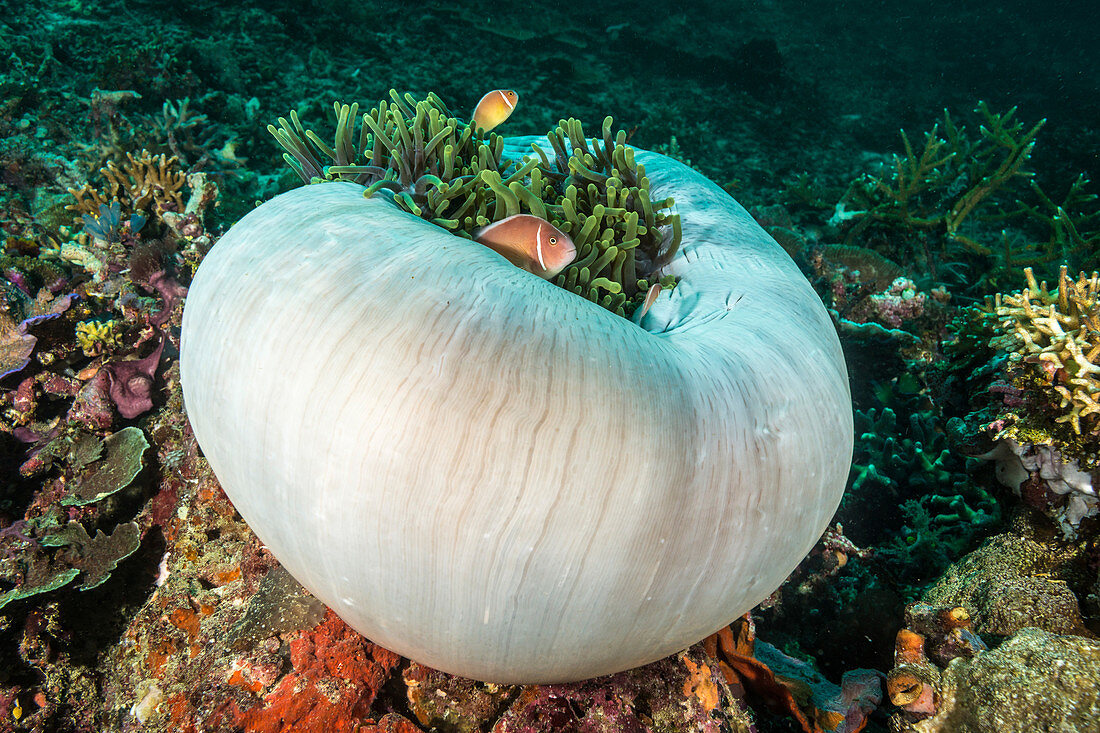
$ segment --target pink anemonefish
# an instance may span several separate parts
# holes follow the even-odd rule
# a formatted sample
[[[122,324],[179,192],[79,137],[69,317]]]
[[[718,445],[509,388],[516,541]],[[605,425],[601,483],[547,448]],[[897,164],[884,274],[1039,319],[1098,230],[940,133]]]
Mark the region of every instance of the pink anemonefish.
[[[639,314],[638,319],[643,318],[652,306],[661,292],[662,287],[660,283],[654,283],[648,290]]]
[[[517,91],[497,89],[485,94],[475,107],[472,117],[473,126],[486,132],[496,127],[505,121],[511,114],[518,100]]]
[[[474,240],[499,253],[518,267],[546,279],[552,279],[576,258],[576,249],[570,237],[544,219],[528,214],[517,214],[481,228],[474,233]]]

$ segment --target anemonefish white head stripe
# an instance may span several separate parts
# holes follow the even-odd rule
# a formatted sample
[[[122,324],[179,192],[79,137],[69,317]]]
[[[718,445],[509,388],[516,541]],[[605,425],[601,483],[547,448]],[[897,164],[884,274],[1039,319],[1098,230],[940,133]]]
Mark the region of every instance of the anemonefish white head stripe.
[[[505,121],[511,114],[518,100],[517,91],[497,89],[485,94],[475,107],[472,117],[472,122],[474,126],[485,131],[489,131]]]
[[[517,214],[481,228],[474,233],[474,239],[497,252],[518,267],[546,279],[555,277],[576,258],[576,248],[570,237],[545,220],[529,214]]]
[[[540,223],[536,232],[535,240],[536,242],[536,252],[539,263],[544,271],[546,267],[543,255],[542,230],[543,225]]]

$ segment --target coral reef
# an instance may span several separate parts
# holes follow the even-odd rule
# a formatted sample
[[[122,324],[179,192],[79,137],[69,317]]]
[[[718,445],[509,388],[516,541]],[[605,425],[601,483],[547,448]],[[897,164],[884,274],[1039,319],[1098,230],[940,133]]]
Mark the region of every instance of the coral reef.
[[[1002,520],[1002,504],[972,476],[977,461],[961,456],[949,447],[940,418],[934,410],[910,411],[908,425],[900,424],[893,409],[886,407],[856,412],[857,441],[848,491],[839,514],[861,544],[876,547],[876,559],[886,564],[895,579],[908,585],[902,592],[911,597],[930,576],[944,568]]]
[[[836,208],[834,223],[852,222],[844,238],[847,245],[867,238],[872,228],[896,229],[907,233],[914,249],[906,255],[921,258],[932,268],[947,265],[947,246],[956,244],[969,254],[998,258],[1002,270],[1015,270],[1026,265],[1072,257],[1083,263],[1089,259],[1100,230],[1087,230],[1097,217],[1093,196],[1084,191],[1088,179],[1077,177],[1060,206],[1054,203],[1025,168],[1045,119],[1028,128],[1015,118],[1016,107],[998,114],[981,101],[977,107],[979,137],[973,140],[946,110],[942,122],[944,137],[940,137],[940,122],[924,135],[924,143],[918,153],[902,130],[903,155],[894,155],[891,169],[880,175],[871,174],[854,181]],[[995,208],[1000,218],[1047,228],[1045,241],[1026,240],[1022,245],[1006,232],[1002,232],[998,246],[983,244],[971,223],[983,209]],[[1017,179],[1027,180],[1035,202],[1030,204],[1009,198]],[[928,238],[943,237],[942,244],[933,245]],[[1005,203],[1018,207],[1006,212]]]
[[[1016,178],[1030,176],[1022,168],[1031,156],[1037,134],[1046,122],[1041,120],[1025,132],[1023,123],[1014,119],[1016,107],[1004,113],[994,113],[986,103],[980,101],[975,112],[981,117],[980,138],[975,140],[968,138],[963,127],[956,125],[946,110],[943,117],[944,138],[939,138],[939,123],[924,135],[924,144],[917,154],[905,132],[901,133],[904,155],[894,155],[892,170],[882,175],[867,176],[852,185],[836,217],[856,219],[856,223],[845,238],[850,245],[869,225],[886,223],[908,229],[943,229],[948,237],[981,254],[988,254],[989,250],[961,232],[963,224],[976,208]],[[845,203],[860,207],[861,211],[848,211]]]
[[[117,330],[117,321],[109,319],[104,321],[91,320],[78,323],[75,330],[75,336],[85,356],[98,356],[102,354],[109,348],[121,346],[120,336]]]
[[[932,607],[964,607],[974,620],[974,631],[986,637],[1010,636],[1022,628],[1032,626],[1054,633],[1093,636],[1084,623],[1074,589],[1082,595],[1089,578],[1085,558],[1079,549],[1053,550],[1037,538],[1015,533],[1007,533],[993,538],[984,545],[957,562],[923,593],[921,602]]]
[[[117,226],[121,212],[131,218],[135,213],[147,218],[148,214],[166,211],[181,211],[183,207],[182,189],[185,183],[185,177],[178,167],[178,159],[175,155],[169,158],[162,154],[154,156],[144,149],[139,156],[127,152],[127,161],[120,166],[111,161],[100,172],[107,186],[102,192],[86,183],[82,188],[69,190],[76,200],[74,204],[66,207],[84,219],[86,225],[91,223],[88,217],[94,217],[104,206],[120,204],[114,213],[112,226]],[[98,233],[101,239],[109,239],[108,231]]]
[[[751,717],[738,703],[731,685],[721,675],[711,659],[697,646],[681,654],[651,665],[604,678],[569,685],[525,686],[492,728],[495,733],[533,733],[546,730],[572,730],[598,733],[618,731],[669,730],[728,731],[747,733],[753,730]]]
[[[923,137],[923,145],[915,146],[904,129],[901,133],[903,152],[892,156],[887,164],[850,182],[842,193],[824,188],[803,174],[788,187],[788,199],[794,204],[820,212],[836,200],[825,229],[842,237],[843,246],[866,248],[899,261],[904,267],[978,297],[992,288],[1000,288],[1019,268],[1069,262],[1082,267],[1096,266],[1095,245],[1100,239],[1100,207],[1084,173],[1074,179],[1058,202],[1038,183],[1027,167],[1045,120],[1028,127],[1016,119],[1016,107],[1000,114],[981,101],[973,112],[979,135],[973,136],[947,112]]]
[[[1089,355],[1100,347],[1095,330],[1096,309],[1095,278],[1082,275],[1074,282],[1063,266],[1058,288],[1051,292],[1029,269],[1024,272],[1030,286],[1017,294],[999,294],[984,306],[965,309],[952,325],[956,336],[944,348],[949,360],[937,368],[943,377],[936,387],[937,399],[956,415],[947,424],[951,443],[962,453],[996,461],[998,481],[1014,490],[1026,503],[1047,513],[1069,537],[1076,534],[1083,519],[1096,515],[1100,507],[1092,473],[1097,470],[1100,445],[1096,432],[1095,396],[1100,390]]]
[[[516,687],[487,684],[450,676],[402,659],[362,638],[313,599],[278,566],[233,510],[189,438],[184,437],[184,454],[175,465],[178,473],[162,506],[172,510],[163,527],[167,541],[155,589],[123,633],[127,643],[114,649],[107,668],[114,685],[106,691],[106,709],[125,720],[141,723],[148,731],[204,728],[252,731],[328,730],[345,731],[501,730],[751,730],[751,718],[700,645],[650,666],[606,678],[570,685]],[[165,449],[179,445],[176,435]]]
[[[1019,443],[1012,437],[1002,437],[994,449],[980,456],[995,461],[998,481],[1009,487],[1029,505],[1045,512],[1063,531],[1065,537],[1074,537],[1080,528],[1083,520],[1096,516],[1100,511],[1100,505],[1092,473],[1081,471],[1076,460],[1066,458],[1050,443]],[[1014,426],[1005,431],[1011,433]]]
[[[834,682],[854,666],[888,669],[906,592],[933,580],[909,568],[910,583],[894,581],[889,550],[917,536],[924,560],[964,552],[953,532],[968,526],[934,518],[961,513],[933,504],[890,467],[915,466],[922,492],[943,471],[952,491],[965,479],[994,497],[1004,517],[1019,503],[994,483],[992,466],[1063,531],[1036,515],[1027,541],[997,538],[986,552],[991,569],[954,574],[928,613],[906,620],[927,637],[929,674],[944,705],[922,730],[1025,730],[1062,725],[1089,731],[1097,719],[1069,715],[1097,695],[1075,624],[1097,631],[1096,526],[1082,478],[1096,470],[1092,415],[1078,410],[1079,435],[1056,387],[1075,388],[1043,371],[990,311],[959,306],[1019,287],[1022,264],[1054,283],[1062,261],[1074,272],[1097,268],[1096,130],[1084,122],[1096,108],[1089,25],[1045,14],[986,13],[963,2],[884,24],[878,13],[808,17],[776,3],[756,4],[731,18],[726,2],[631,17],[629,25],[582,6],[429,4],[413,15],[400,3],[320,4],[300,23],[300,8],[280,3],[195,4],[184,19],[168,5],[47,1],[5,4],[0,74],[0,453],[6,483],[0,493],[0,592],[44,591],[7,601],[0,613],[0,730],[104,731],[185,729],[228,698],[253,711],[289,676],[314,690],[348,691],[315,652],[374,658],[327,621],[326,634],[298,644],[300,671],[290,664],[290,646],[322,620],[316,601],[280,573],[241,524],[191,448],[173,380],[179,306],[193,268],[222,228],[291,183],[258,122],[291,108],[318,119],[336,98],[385,98],[381,66],[400,70],[402,84],[472,104],[490,79],[521,88],[525,101],[507,123],[510,130],[545,130],[563,109],[582,118],[632,120],[627,139],[692,164],[760,210],[781,200],[790,214],[767,229],[803,266],[838,317],[863,421],[876,425],[858,453],[865,497],[882,487],[911,498],[869,505],[891,537],[864,544],[859,521],[844,520],[856,550],[834,537],[821,545],[756,619],[761,635],[794,657],[811,656]],[[567,728],[606,711],[633,710],[639,730],[673,730],[717,699],[713,714],[735,730],[792,730],[793,718],[771,719],[762,701],[727,684],[717,661],[696,646],[652,688],[669,690],[667,717],[649,715],[645,679],[605,692],[528,690],[532,711]],[[489,689],[402,661],[392,669],[361,731],[489,730],[518,690]],[[995,192],[962,172],[985,164],[956,156],[914,178],[929,141],[941,158],[961,136],[998,172],[1007,152],[980,135],[981,112],[964,135],[939,123],[932,140],[909,133],[895,162],[896,128],[925,129],[944,106],[963,110],[980,88],[994,111],[1020,101],[1019,120],[1050,119]],[[218,209],[181,191],[185,211],[143,212],[143,225],[109,201],[110,183],[87,172],[131,167],[142,153],[221,191]],[[72,487],[94,488],[106,436],[134,428],[150,443],[132,484],[86,505],[62,505]],[[1011,631],[1035,622],[1059,633],[1019,630],[997,649],[944,664],[931,650],[947,629],[928,619],[951,609],[964,602],[974,629]],[[903,729],[937,706],[931,688],[894,673],[886,685]],[[78,591],[89,548],[117,536],[114,555],[130,545],[134,523],[140,544],[97,587]],[[72,221],[70,189],[97,191],[103,201]],[[81,344],[76,326],[112,322],[115,338]],[[940,218],[929,228],[901,219],[889,196],[906,184],[909,218]],[[1082,552],[1068,572],[1055,551],[1069,543]],[[998,448],[1005,458],[985,467],[963,460]],[[220,667],[206,649],[225,643],[234,655]],[[32,560],[43,581],[26,581],[27,560],[57,557],[55,566]],[[963,492],[965,506],[993,514],[984,498]],[[71,543],[46,548],[42,537],[62,531]],[[918,392],[939,411],[897,400]],[[356,52],[349,49],[340,27],[356,28]],[[118,390],[132,378],[144,400]],[[898,276],[914,283],[886,297]],[[1018,145],[1032,129],[1027,124],[1010,137]],[[880,274],[868,252],[891,262]],[[1011,54],[991,51],[1011,37]]]

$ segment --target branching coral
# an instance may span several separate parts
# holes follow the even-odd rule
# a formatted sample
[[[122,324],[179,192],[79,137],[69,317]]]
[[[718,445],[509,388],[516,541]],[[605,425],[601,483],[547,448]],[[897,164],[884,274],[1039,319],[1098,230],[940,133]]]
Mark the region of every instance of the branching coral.
[[[953,555],[968,548],[976,536],[1001,520],[1001,507],[997,500],[968,476],[966,461],[949,449],[934,412],[913,412],[901,426],[893,409],[872,409],[855,413],[857,442],[850,481],[851,485],[841,509],[841,516],[864,517],[871,511],[877,515],[875,522],[853,521],[852,526],[861,543],[877,545],[883,558],[889,561],[898,577],[917,584],[929,572],[946,566]]]
[[[107,349],[121,346],[121,334],[116,320],[109,320],[101,321],[91,320],[78,323],[75,329],[75,333],[77,341],[86,356],[93,356],[102,354]]]
[[[1065,189],[1064,195],[1052,195],[1040,187],[1027,167],[1044,119],[1028,127],[1015,118],[1016,107],[998,114],[982,101],[976,108],[978,136],[969,133],[945,111],[943,118],[924,134],[923,145],[915,145],[903,130],[901,134],[903,150],[880,172],[868,174],[852,182],[838,203],[831,224],[845,229],[845,243],[885,247],[906,266],[915,261],[935,279],[945,277],[970,286],[1001,288],[999,280],[1023,267],[1044,265],[1061,261],[1089,267],[1097,265],[1096,244],[1100,239],[1098,197],[1087,190],[1089,179],[1082,174]],[[973,276],[950,271],[972,267]]]
[[[1034,204],[1020,202],[1020,207],[1015,213],[1026,215],[1040,226],[1049,229],[1049,249],[1064,260],[1076,256],[1086,264],[1093,265],[1100,264],[1097,254],[1097,246],[1100,242],[1100,208],[1096,207],[1097,195],[1086,190],[1090,182],[1085,174],[1080,174],[1071,184],[1060,203],[1053,200],[1033,179],[1030,183],[1037,200]]]
[[[977,207],[1017,177],[1031,177],[1023,167],[1031,155],[1037,134],[1046,120],[1041,120],[1025,132],[1021,122],[1014,120],[1015,107],[1002,114],[993,113],[984,102],[979,102],[977,112],[981,115],[980,138],[974,142],[965,133],[965,128],[954,123],[949,113],[945,112],[943,121],[944,139],[939,136],[939,122],[925,135],[923,147],[916,153],[905,132],[901,133],[905,154],[893,156],[893,170],[882,176],[867,176],[853,184],[848,195],[866,210],[858,214],[858,222],[847,234],[849,243],[872,223],[881,222],[917,229],[943,228],[950,238],[981,254],[989,254],[990,250],[962,233],[960,228]]]
[[[214,142],[218,134],[205,129],[211,123],[206,114],[196,114],[191,106],[191,100],[185,97],[174,102],[169,100],[163,102],[160,114],[140,115],[139,120],[151,143],[159,143],[166,146],[177,157],[188,159],[186,153],[190,153],[193,158],[202,155],[207,155],[218,147]]]
[[[120,167],[111,162],[100,171],[104,182],[96,187],[87,182],[80,188],[68,189],[75,201],[65,208],[77,214],[76,221],[84,230],[75,236],[67,226],[60,229],[63,240],[47,254],[79,266],[92,275],[96,283],[109,281],[111,273],[129,271],[134,265],[132,255],[143,248],[142,240],[159,242],[159,247],[178,250],[175,266],[167,269],[185,272],[188,267],[195,267],[212,242],[204,221],[207,210],[217,199],[219,186],[202,171],[182,172],[176,157],[153,156],[146,150],[138,156],[127,152],[128,162]],[[134,282],[151,290],[162,290],[143,278],[131,276]],[[170,308],[173,300],[162,292]]]
[[[1054,420],[1059,423],[1068,423],[1076,434],[1100,435],[1100,298],[1100,275],[1080,273],[1076,280],[1071,280],[1064,265],[1059,274],[1059,287],[1053,291],[1048,290],[1045,282],[1037,283],[1031,268],[1025,270],[1028,288],[1015,295],[999,295],[996,301],[996,312],[1010,342],[1001,341],[1001,345],[1012,353],[1012,360],[1027,367],[1028,373],[1044,384],[1047,397],[1060,413]]]
[[[296,113],[267,128],[287,152],[283,157],[303,181],[344,180],[367,185],[366,196],[387,192],[401,208],[461,236],[472,237],[475,229],[520,212],[543,217],[571,236],[578,251],[577,260],[553,280],[555,284],[627,317],[643,300],[647,289],[659,276],[660,268],[672,259],[681,241],[679,215],[668,213],[673,199],[652,200],[644,166],[637,165],[623,130],[613,134],[611,117],[604,119],[600,138],[586,139],[579,120],[562,120],[547,136],[550,152],[533,145],[534,154],[516,158],[507,156],[503,138],[492,131],[482,140],[468,124],[453,116],[436,94],[419,101],[391,90],[390,96],[364,116],[357,136],[355,130],[359,104],[334,105],[337,121],[332,147],[302,125]]]
[[[133,153],[127,153],[127,161],[120,166],[111,161],[100,171],[107,184],[106,190],[99,190],[86,183],[82,188],[68,191],[76,198],[76,203],[65,207],[79,215],[99,216],[102,206],[110,206],[113,201],[120,202],[123,214],[128,215],[142,212],[159,214],[164,211],[182,212],[184,208],[182,190],[186,182],[186,175],[179,169],[177,156],[167,157],[163,154],[154,156],[143,150],[140,156],[135,157]]]
[[[964,309],[950,326],[956,337],[944,346],[945,359],[936,382],[936,399],[952,416],[947,425],[951,447],[966,455],[996,461],[996,480],[1009,487],[1028,505],[1041,511],[1060,526],[1067,537],[1075,536],[1083,518],[1094,515],[1098,509],[1093,477],[1098,461],[1097,418],[1090,406],[1096,399],[1095,373],[1077,362],[1095,363],[1095,275],[1070,281],[1063,267],[1059,288],[1052,292],[1028,270],[1029,287],[1020,293],[989,298],[985,306]]]

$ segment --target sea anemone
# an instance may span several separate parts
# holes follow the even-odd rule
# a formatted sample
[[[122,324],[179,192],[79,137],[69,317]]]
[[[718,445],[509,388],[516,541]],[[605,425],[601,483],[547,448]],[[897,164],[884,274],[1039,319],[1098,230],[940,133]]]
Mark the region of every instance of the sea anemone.
[[[493,251],[401,209],[390,197],[363,198],[364,186],[344,181],[305,186],[277,197],[242,218],[209,253],[192,282],[183,319],[181,374],[187,411],[201,448],[238,511],[294,577],[372,641],[447,672],[494,682],[561,682],[611,673],[659,659],[711,634],[769,595],[812,547],[834,512],[848,475],[853,435],[849,386],[839,342],[824,307],[790,258],[725,191],[671,158],[632,149],[657,200],[674,195],[683,224],[681,246],[661,272],[679,279],[636,323],[514,266]],[[518,159],[535,138],[505,141],[506,152]]]

